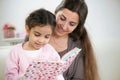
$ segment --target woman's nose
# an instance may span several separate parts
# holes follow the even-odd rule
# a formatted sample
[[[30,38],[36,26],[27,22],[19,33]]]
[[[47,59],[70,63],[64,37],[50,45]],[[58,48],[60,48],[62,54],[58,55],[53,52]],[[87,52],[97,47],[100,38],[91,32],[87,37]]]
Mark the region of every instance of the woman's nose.
[[[63,31],[64,29],[66,31],[68,27],[67,22],[66,22],[62,24]]]

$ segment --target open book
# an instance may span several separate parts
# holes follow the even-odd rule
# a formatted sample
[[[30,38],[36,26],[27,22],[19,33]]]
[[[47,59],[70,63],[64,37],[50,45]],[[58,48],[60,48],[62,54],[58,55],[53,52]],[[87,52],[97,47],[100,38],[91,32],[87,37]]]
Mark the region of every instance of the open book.
[[[60,61],[35,61],[31,63],[30,64],[26,71],[26,72],[23,78],[25,80],[57,80],[57,76],[63,74],[63,72],[65,72],[71,64],[80,51],[82,49],[76,48],[73,49],[67,53],[62,57]]]

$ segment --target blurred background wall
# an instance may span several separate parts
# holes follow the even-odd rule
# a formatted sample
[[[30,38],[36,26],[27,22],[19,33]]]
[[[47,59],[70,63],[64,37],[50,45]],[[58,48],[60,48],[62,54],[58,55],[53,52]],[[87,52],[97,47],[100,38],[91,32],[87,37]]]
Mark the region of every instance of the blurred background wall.
[[[91,38],[93,42],[94,48],[96,53],[96,57],[98,62],[98,64],[101,80],[120,80],[120,61],[119,63],[120,57],[120,0],[86,0],[88,5],[89,11],[87,22],[86,26],[88,30],[90,33]]]

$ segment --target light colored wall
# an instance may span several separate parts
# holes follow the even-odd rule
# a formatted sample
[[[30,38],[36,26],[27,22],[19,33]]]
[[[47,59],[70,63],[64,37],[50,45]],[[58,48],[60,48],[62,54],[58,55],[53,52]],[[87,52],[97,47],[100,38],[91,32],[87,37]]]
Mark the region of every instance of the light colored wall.
[[[96,54],[97,61],[100,74],[101,80],[120,80],[120,75],[119,77],[120,72],[120,68],[119,70],[120,64],[119,60],[120,56],[120,17],[120,8],[119,10],[120,5],[120,1],[118,0],[86,0],[87,4],[88,4],[89,12],[87,20],[86,26],[91,37]],[[55,7],[58,5],[61,0],[1,0],[0,3],[0,29],[2,25],[7,22],[10,22],[16,25],[18,29],[18,32],[24,30],[24,20],[26,17],[31,11],[40,7],[43,6],[48,9],[54,12]],[[8,55],[9,49],[7,48],[4,49],[6,50],[0,50],[0,56],[4,56],[5,57],[0,57],[0,64],[1,62],[3,66],[5,66],[4,63],[6,55],[7,53]],[[3,67],[1,70],[0,71],[3,71]],[[1,40],[1,36],[0,34],[0,38]],[[0,33],[1,35],[1,30]],[[1,42],[0,44],[1,46]],[[0,80],[2,80],[1,78]]]
[[[24,29],[25,25],[25,20],[28,15],[34,10],[38,9],[39,8],[44,8],[54,13],[54,10],[58,4],[59,4],[61,0],[0,0],[0,34],[3,34],[2,27],[5,23],[10,23],[16,26],[17,30],[16,28],[16,33],[26,32],[25,31]],[[5,43],[1,42],[2,38],[3,40],[3,35],[0,35],[0,47],[2,45],[7,45],[7,43]]]
[[[120,80],[120,61],[119,63],[120,55],[120,23],[120,0],[86,0],[88,5],[89,11],[87,22],[87,24],[86,25],[89,32],[92,40],[93,42],[94,48],[96,53],[96,57],[98,62],[98,64],[101,80]]]

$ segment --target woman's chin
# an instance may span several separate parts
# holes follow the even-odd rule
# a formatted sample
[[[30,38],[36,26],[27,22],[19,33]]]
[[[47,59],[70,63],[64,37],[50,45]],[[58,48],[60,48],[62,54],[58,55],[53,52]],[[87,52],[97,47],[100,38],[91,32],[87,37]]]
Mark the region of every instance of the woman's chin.
[[[59,36],[64,36],[62,33],[56,32],[56,35]]]
[[[55,34],[58,36],[64,36],[64,32],[58,31],[59,30],[55,31]]]

